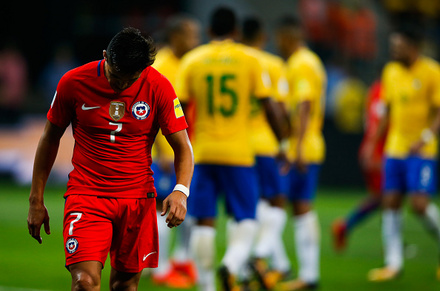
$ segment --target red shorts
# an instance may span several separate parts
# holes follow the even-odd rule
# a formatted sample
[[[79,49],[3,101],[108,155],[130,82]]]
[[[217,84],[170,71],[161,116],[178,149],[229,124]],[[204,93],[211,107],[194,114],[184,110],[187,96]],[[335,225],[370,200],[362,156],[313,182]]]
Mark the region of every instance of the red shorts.
[[[133,273],[137,273],[146,268],[155,268],[158,264],[158,239],[156,209],[156,198],[151,198],[121,199],[82,195],[69,195],[66,199],[64,213],[63,233],[66,259],[66,266],[83,261],[100,261],[103,266],[110,251],[111,265],[117,271]]]
[[[376,197],[380,197],[383,191],[382,186],[383,178],[382,171],[378,170],[373,170],[369,171],[364,171],[363,173],[367,188],[370,194]]]

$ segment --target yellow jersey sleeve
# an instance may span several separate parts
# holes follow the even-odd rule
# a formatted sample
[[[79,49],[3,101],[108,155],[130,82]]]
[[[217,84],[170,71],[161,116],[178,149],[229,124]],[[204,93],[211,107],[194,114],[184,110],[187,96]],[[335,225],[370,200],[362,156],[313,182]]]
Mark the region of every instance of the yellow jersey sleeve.
[[[434,81],[432,83],[432,102],[435,107],[440,107],[440,65],[434,63],[432,73],[432,77]]]

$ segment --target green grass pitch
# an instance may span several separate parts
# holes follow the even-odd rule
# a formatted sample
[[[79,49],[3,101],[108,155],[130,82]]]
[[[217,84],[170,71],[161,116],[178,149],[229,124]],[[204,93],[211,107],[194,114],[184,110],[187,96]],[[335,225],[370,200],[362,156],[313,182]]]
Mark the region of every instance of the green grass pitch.
[[[404,236],[406,244],[412,246],[405,259],[405,269],[402,276],[397,281],[382,283],[369,283],[366,279],[367,272],[372,268],[381,266],[383,261],[381,244],[380,215],[376,214],[353,232],[347,251],[342,254],[335,254],[331,246],[330,227],[332,220],[345,214],[366,195],[364,190],[332,189],[319,189],[316,205],[321,225],[322,248],[321,253],[321,290],[337,291],[352,290],[400,290],[440,290],[440,282],[435,280],[435,272],[438,261],[438,253],[436,245],[413,215],[406,210],[404,224]],[[51,218],[51,236],[43,235],[43,245],[39,244],[29,236],[26,223],[29,187],[18,187],[2,180],[0,184],[0,291],[9,290],[13,291],[40,290],[70,290],[70,275],[64,267],[64,256],[62,236],[63,187],[49,187],[44,198]],[[296,268],[292,224],[290,219],[284,234],[286,245],[293,267]],[[223,214],[219,219],[217,241],[217,260],[221,259],[225,246],[224,229],[225,219]],[[169,290],[165,288],[152,285],[148,276],[141,279],[139,290]],[[102,290],[108,290],[109,262],[108,260],[102,276]],[[440,203],[437,197],[434,202]]]

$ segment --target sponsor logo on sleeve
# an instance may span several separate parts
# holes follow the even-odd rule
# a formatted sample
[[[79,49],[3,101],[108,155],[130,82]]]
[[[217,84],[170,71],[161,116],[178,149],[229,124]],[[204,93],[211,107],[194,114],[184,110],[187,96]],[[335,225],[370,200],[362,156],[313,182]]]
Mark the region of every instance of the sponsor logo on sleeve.
[[[179,98],[175,98],[173,101],[174,105],[174,110],[176,118],[179,118],[184,116],[183,110],[181,105],[178,99]]]

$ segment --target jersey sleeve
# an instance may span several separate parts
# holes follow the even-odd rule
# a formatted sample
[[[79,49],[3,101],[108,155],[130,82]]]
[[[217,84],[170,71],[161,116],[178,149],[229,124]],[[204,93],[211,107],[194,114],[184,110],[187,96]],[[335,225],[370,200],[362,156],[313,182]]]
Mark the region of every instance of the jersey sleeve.
[[[170,82],[163,76],[161,80],[158,84],[157,90],[158,96],[158,117],[159,125],[164,135],[168,135],[179,131],[187,128],[188,127],[183,111],[182,107],[178,98]]]
[[[382,87],[380,93],[380,98],[387,106],[390,102],[392,94],[390,89],[392,80],[390,76],[392,72],[392,66],[389,64],[384,67],[382,74],[381,81]]]
[[[286,74],[285,66],[283,64],[279,64],[271,67],[271,72],[270,72],[272,84],[272,95],[276,101],[281,102],[285,102],[288,94],[288,84]]]
[[[263,69],[263,67],[257,58],[252,58],[251,61],[251,67],[250,65],[253,82],[253,91],[255,97],[259,99],[266,98],[271,96],[271,81],[269,73],[267,70]]]
[[[72,92],[69,89],[69,79],[65,74],[61,79],[58,85],[52,101],[51,106],[47,114],[47,118],[50,122],[59,127],[64,129],[69,125],[73,117],[75,108],[74,103],[73,96],[70,96],[69,92]]]
[[[292,92],[298,102],[310,101],[316,94],[314,94],[314,85],[315,73],[311,65],[304,63],[300,65],[295,69],[295,76],[293,81],[291,85]]]
[[[434,67],[433,73],[432,76],[433,79],[432,84],[432,102],[434,106],[439,107],[440,107],[440,67],[437,63]]]

